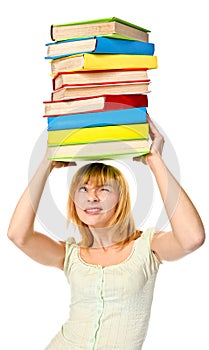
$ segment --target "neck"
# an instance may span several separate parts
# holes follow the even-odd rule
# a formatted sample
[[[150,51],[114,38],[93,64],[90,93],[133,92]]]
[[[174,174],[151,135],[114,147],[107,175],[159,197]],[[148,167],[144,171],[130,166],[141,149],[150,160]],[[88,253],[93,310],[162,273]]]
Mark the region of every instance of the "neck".
[[[92,248],[101,248],[111,246],[115,244],[118,240],[118,237],[116,236],[116,232],[114,227],[110,227],[100,228],[89,227],[93,237],[93,241]]]

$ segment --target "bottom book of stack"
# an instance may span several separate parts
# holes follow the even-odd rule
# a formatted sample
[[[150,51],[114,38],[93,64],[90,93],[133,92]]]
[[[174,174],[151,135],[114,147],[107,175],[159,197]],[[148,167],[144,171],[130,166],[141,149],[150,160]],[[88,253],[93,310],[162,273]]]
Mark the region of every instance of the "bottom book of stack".
[[[140,139],[138,140],[112,141],[108,142],[102,142],[82,144],[77,144],[57,146],[49,146],[51,150],[51,155],[50,159],[59,161],[82,160],[100,160],[121,158],[128,157],[135,157],[144,155],[150,153],[150,145],[148,140]]]

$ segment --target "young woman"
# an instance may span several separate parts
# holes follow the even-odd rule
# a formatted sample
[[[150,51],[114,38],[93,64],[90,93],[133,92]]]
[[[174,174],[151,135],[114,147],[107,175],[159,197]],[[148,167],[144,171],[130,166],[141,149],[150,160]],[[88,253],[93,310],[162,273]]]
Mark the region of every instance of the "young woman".
[[[74,350],[78,349],[93,350],[141,350],[146,335],[149,319],[156,276],[161,262],[179,259],[192,252],[203,244],[205,237],[204,228],[199,215],[189,197],[168,169],[161,157],[164,139],[148,116],[152,144],[150,154],[146,156],[145,161],[154,175],[170,222],[171,232],[158,231],[152,228],[141,232],[136,229],[131,212],[129,190],[125,179],[119,170],[111,166],[101,163],[91,163],[79,169],[74,176],[70,188],[67,208],[68,220],[77,224],[81,235],[81,241],[78,245],[72,237],[66,243],[56,241],[45,235],[34,230],[34,222],[40,199],[47,179],[53,168],[58,167],[76,165],[71,163],[52,162],[48,160],[49,150],[40,165],[36,173],[20,199],[12,217],[7,236],[25,253],[33,259],[42,264],[56,267],[63,270],[71,287],[71,299],[69,319],[63,325],[61,329],[46,348],[46,350]],[[142,158],[135,158],[139,162]]]

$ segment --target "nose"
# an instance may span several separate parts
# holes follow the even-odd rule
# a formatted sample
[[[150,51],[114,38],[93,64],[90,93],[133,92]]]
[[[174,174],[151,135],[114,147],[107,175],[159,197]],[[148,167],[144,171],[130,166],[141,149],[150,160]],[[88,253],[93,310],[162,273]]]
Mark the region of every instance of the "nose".
[[[99,197],[98,197],[96,189],[92,189],[88,191],[87,198],[89,202],[97,202],[99,201]]]

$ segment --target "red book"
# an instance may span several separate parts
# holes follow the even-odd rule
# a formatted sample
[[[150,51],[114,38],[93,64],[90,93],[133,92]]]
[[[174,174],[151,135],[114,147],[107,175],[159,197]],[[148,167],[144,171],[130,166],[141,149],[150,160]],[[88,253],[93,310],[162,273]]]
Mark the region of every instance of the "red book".
[[[104,84],[129,83],[134,82],[138,82],[149,81],[148,74],[146,69],[122,69],[118,70],[92,71],[70,72],[60,72],[54,76],[52,81],[53,87],[53,91],[69,85],[83,85]]]
[[[44,117],[54,116],[59,115],[63,115],[89,112],[92,111],[106,111],[124,109],[136,107],[148,107],[148,98],[146,94],[128,94],[126,95],[107,95],[99,96],[88,98],[82,98],[66,100],[54,101],[45,101],[44,103],[45,109],[45,113]]]

